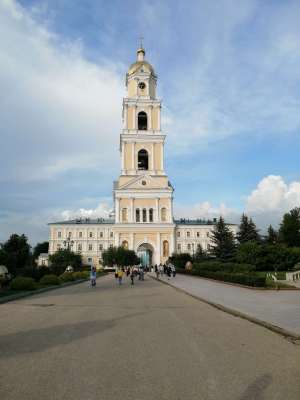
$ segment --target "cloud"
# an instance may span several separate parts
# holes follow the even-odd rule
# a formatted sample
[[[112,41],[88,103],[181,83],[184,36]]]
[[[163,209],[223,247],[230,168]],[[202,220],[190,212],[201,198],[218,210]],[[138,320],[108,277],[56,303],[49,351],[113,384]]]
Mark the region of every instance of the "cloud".
[[[51,179],[66,171],[106,167],[118,147],[118,134],[121,123],[121,113],[120,109],[123,84],[118,71],[119,65],[102,58],[97,64],[88,61],[83,57],[80,42],[69,42],[47,30],[46,26],[35,21],[29,11],[24,9],[15,0],[7,0],[0,3],[0,86],[2,90],[0,113],[1,127],[1,143],[2,153],[0,161],[1,181],[13,180],[19,182]],[[105,141],[106,151],[99,154],[99,150]]]
[[[85,218],[100,218],[98,217],[108,218],[112,211],[111,206],[107,203],[100,202],[95,208],[88,209],[82,208],[75,210],[65,210],[61,212],[61,216],[63,220],[67,220],[84,217]]]

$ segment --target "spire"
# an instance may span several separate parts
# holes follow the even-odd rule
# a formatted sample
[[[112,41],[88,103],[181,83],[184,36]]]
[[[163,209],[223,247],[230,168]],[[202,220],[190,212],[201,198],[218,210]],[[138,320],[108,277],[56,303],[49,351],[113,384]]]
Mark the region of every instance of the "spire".
[[[143,39],[144,39],[142,35],[140,38],[140,46],[137,51],[137,61],[144,61],[145,53],[145,51],[143,47]]]

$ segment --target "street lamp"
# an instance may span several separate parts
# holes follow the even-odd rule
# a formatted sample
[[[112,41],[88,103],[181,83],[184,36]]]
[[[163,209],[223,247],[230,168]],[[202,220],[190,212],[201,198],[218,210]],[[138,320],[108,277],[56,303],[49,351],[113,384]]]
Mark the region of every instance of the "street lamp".
[[[67,239],[63,241],[64,246],[67,250],[71,250],[74,244],[74,243],[73,239],[72,241],[69,235]]]

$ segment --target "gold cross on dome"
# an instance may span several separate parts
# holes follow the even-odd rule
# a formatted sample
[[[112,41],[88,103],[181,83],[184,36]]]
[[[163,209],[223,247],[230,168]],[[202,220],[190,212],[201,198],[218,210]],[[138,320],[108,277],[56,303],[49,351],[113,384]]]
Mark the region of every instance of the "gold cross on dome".
[[[143,42],[144,38],[142,35],[139,37],[140,41],[140,48],[143,48]]]

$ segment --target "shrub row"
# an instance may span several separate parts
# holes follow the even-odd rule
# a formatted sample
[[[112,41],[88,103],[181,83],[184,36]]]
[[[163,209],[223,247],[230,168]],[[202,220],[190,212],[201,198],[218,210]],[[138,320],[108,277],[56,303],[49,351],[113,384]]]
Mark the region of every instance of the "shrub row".
[[[54,286],[63,283],[82,279],[86,279],[90,276],[88,271],[79,271],[81,272],[68,273],[64,273],[61,275],[59,277],[53,274],[44,275],[40,280],[38,285],[33,278],[27,277],[22,277],[20,276],[13,279],[9,287],[14,290],[34,290],[38,288],[38,286]]]
[[[204,261],[206,262],[194,263],[193,266],[193,271],[202,271],[202,270],[214,272],[221,271],[219,272],[238,273],[247,273],[255,271],[255,266],[250,264],[240,263],[227,262],[213,261]]]
[[[193,269],[191,274],[222,281],[241,284],[243,285],[255,287],[263,287],[266,285],[266,281],[265,277],[257,276],[254,274],[238,273],[234,273],[223,271],[216,271],[200,269]]]

